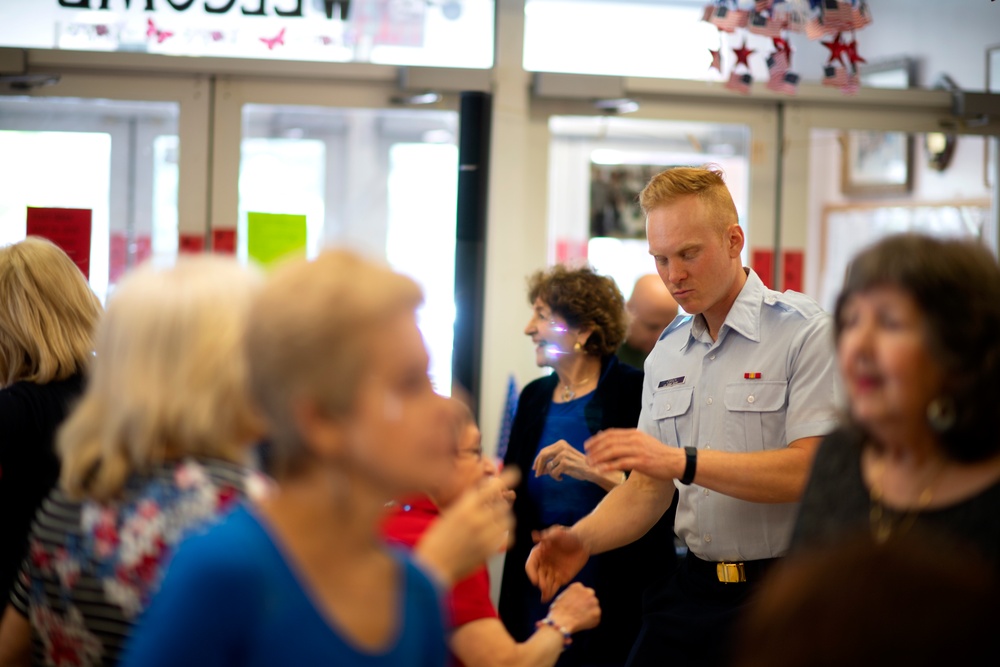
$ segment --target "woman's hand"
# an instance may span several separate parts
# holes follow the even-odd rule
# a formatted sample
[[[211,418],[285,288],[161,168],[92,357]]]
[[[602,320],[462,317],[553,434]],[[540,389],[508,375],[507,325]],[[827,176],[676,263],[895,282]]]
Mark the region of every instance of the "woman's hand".
[[[602,472],[589,465],[586,456],[564,440],[560,440],[541,449],[532,466],[536,476],[541,476],[547,474],[557,481],[561,481],[564,474],[572,478],[597,484],[606,490],[612,489],[624,480],[623,474],[615,471]]]
[[[549,608],[548,616],[558,625],[572,633],[596,627],[601,619],[601,611],[598,600],[593,589],[583,586],[580,582],[575,582],[558,595]]]
[[[447,508],[416,545],[414,556],[434,574],[445,587],[449,588],[486,562],[490,557],[508,546],[514,522],[506,492],[517,483],[520,476],[515,467],[508,467],[499,476],[488,479],[475,488],[466,492],[453,504]]]

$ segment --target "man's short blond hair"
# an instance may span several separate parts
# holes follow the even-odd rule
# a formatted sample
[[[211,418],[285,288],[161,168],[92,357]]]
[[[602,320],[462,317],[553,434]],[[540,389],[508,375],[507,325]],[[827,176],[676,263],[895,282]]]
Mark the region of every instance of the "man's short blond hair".
[[[370,363],[369,342],[373,333],[395,316],[414,311],[423,301],[421,289],[413,280],[393,271],[388,267],[347,250],[325,250],[315,260],[293,259],[276,268],[252,306],[246,348],[250,372],[251,392],[265,416],[272,450],[274,475],[278,477],[296,474],[310,458],[299,435],[293,410],[299,400],[313,401],[330,419],[345,416],[353,409],[365,369]]]
[[[165,270],[146,265],[132,272],[117,286],[96,336],[96,356],[82,400],[59,432],[57,445],[63,461],[61,484],[71,497],[106,501],[117,496],[131,473],[147,473],[163,462],[194,455],[240,462],[246,459],[248,445],[261,434],[261,422],[249,398],[242,344],[251,297],[260,286],[261,277],[231,260],[208,255],[179,258],[175,267]]]
[[[100,302],[89,286],[83,274],[68,256],[53,243],[39,237],[29,237],[22,241],[0,249],[0,388],[22,381],[41,384],[64,379],[86,370],[92,357],[94,331],[102,311]]]
[[[717,224],[719,231],[723,232],[734,224],[738,224],[738,214],[730,192],[726,186],[722,169],[714,165],[708,165],[701,167],[678,167],[665,170],[655,175],[640,193],[639,202],[644,214],[648,215],[654,209],[672,204],[685,196],[697,196],[708,205],[713,222]]]

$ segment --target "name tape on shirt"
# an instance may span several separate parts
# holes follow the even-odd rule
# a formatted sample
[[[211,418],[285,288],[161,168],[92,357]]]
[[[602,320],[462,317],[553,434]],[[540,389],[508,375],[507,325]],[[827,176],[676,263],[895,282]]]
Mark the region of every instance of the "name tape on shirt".
[[[670,387],[684,383],[685,375],[665,380],[659,382],[658,388]]]

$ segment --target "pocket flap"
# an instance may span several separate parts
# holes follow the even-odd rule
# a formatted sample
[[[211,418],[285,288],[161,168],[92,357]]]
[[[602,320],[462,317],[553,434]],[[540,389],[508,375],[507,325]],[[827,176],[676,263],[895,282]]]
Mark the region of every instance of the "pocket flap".
[[[687,412],[690,407],[692,398],[693,387],[684,387],[657,392],[653,396],[652,415],[654,420],[660,420],[679,416]]]
[[[787,382],[781,381],[765,381],[754,380],[728,384],[725,389],[724,400],[726,408],[731,411],[744,412],[771,412],[780,410],[785,404]]]

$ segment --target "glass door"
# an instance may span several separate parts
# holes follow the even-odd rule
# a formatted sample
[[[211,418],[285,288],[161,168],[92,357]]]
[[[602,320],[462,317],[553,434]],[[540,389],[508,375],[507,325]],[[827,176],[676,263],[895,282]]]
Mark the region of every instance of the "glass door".
[[[645,220],[636,202],[638,194],[652,176],[668,167],[713,165],[721,169],[734,199],[747,240],[744,250],[744,265],[754,267],[766,284],[772,284],[775,204],[773,189],[776,150],[774,108],[760,104],[733,113],[723,105],[669,104],[654,99],[632,100],[636,113],[597,115],[582,104],[558,104],[545,100],[535,100],[533,108],[554,111],[547,114],[549,134],[548,191],[549,262],[588,262],[599,272],[612,276],[627,299],[638,277],[656,272],[645,238]],[[575,107],[584,113],[558,113]]]
[[[454,271],[458,159],[458,127],[457,100],[446,98],[421,108],[392,101],[398,92],[391,86],[345,84],[329,90],[314,85],[236,80],[220,83],[217,96],[216,153],[231,158],[216,162],[212,240],[217,250],[229,250],[245,262],[266,266],[289,253],[313,257],[325,246],[345,246],[385,260],[397,270],[413,277],[424,289],[425,302],[417,317],[431,356],[431,377],[439,393],[450,394],[454,319]]]
[[[125,77],[62,76],[56,85],[28,91],[7,90],[0,93],[0,152],[4,157],[0,170],[0,245],[22,240],[28,233],[57,237],[86,272],[96,294],[104,301],[126,270],[146,260],[168,264],[177,255],[182,189],[186,189],[184,201],[190,212],[186,223],[204,231],[205,181],[197,182],[197,164],[190,160],[186,177],[181,167],[181,107],[187,112],[187,133],[191,138],[207,125],[207,113],[199,109],[198,82],[166,79],[158,85]],[[191,150],[192,159],[201,151]]]

